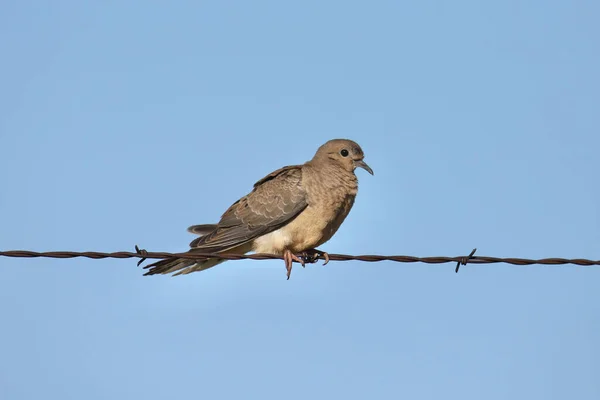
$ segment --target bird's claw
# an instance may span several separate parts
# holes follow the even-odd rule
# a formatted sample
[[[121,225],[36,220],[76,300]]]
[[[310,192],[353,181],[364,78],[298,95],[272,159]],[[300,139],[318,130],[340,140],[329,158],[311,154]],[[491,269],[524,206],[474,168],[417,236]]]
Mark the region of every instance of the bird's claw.
[[[316,263],[320,259],[324,259],[323,265],[326,265],[329,261],[329,257],[328,253],[316,249],[312,249],[303,252],[298,255],[293,254],[290,250],[285,251],[283,256],[287,272],[287,279],[289,280],[291,274],[292,266],[293,262],[295,261],[301,264],[304,269],[306,263]]]
[[[319,259],[323,259],[325,260],[323,264],[324,265],[326,265],[329,261],[329,256],[327,252],[325,252],[318,250],[315,249],[303,252],[301,256],[306,263],[316,263]]]

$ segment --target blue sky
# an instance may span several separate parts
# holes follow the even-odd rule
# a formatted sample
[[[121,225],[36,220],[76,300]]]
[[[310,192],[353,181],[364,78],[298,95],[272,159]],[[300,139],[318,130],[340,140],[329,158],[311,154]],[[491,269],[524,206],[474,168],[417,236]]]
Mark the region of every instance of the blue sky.
[[[479,255],[507,257],[563,257],[600,258],[600,191],[598,184],[600,132],[600,52],[599,3],[590,1],[459,1],[286,2],[146,2],[4,1],[0,7],[0,200],[0,249],[119,251],[139,246],[154,251],[184,251],[192,236],[185,231],[190,224],[215,222],[230,204],[249,191],[255,181],[278,167],[310,160],[320,143],[343,136],[360,142],[375,176],[359,171],[360,189],[354,209],[336,236],[322,248],[330,252],[353,254],[464,255],[477,246]],[[0,397],[4,399],[234,398],[289,399],[322,398],[599,399],[600,269],[569,266],[466,266],[456,275],[451,265],[342,262],[295,268],[288,282],[281,261],[236,261],[183,277],[144,277],[133,260],[0,259]]]

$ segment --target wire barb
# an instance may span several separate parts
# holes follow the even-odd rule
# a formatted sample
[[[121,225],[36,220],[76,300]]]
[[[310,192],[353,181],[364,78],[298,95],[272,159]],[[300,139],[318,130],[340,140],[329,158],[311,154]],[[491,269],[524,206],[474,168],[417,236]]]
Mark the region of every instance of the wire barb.
[[[148,253],[145,249],[141,249],[137,246],[139,245],[135,245],[135,249],[137,254],[141,255],[143,258],[140,259],[137,264],[138,267],[148,258],[146,257]]]
[[[460,266],[461,265],[467,265],[470,259],[471,260],[475,253],[477,249],[475,247],[468,256],[464,257],[460,260],[458,261],[455,269],[455,273],[458,273]]]

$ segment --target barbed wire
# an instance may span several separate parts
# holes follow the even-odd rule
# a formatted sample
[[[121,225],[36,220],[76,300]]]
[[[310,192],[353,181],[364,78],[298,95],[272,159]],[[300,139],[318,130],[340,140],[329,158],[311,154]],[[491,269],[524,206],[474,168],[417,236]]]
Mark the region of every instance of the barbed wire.
[[[456,263],[455,271],[458,272],[460,266],[468,264],[491,264],[502,263],[521,266],[532,265],[561,265],[594,266],[600,265],[600,260],[556,258],[533,259],[492,257],[486,256],[475,256],[476,248],[468,256],[444,256],[422,257],[400,255],[362,255],[328,254],[328,260],[335,261],[352,261],[375,262],[388,261],[404,263],[420,263],[433,264]],[[157,252],[149,252],[135,246],[135,252],[124,251],[112,252],[101,252],[89,251],[85,252],[63,251],[40,252],[25,250],[0,251],[0,256],[4,257],[27,258],[35,258],[39,257],[63,259],[81,257],[93,259],[103,259],[110,258],[119,259],[140,258],[138,266],[147,259],[162,259],[177,258],[199,260],[214,258],[229,260],[238,260],[245,259],[256,260],[283,259],[282,257],[268,254],[225,254],[190,252],[179,253]],[[315,262],[320,259],[324,259],[323,255],[318,255],[309,262]]]

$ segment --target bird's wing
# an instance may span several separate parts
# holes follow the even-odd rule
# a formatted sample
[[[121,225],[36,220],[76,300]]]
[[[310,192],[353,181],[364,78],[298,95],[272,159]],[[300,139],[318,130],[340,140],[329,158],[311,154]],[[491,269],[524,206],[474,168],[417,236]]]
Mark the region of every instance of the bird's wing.
[[[192,251],[211,252],[222,252],[249,242],[256,238],[280,228],[288,223],[301,213],[307,206],[306,193],[302,186],[302,166],[297,165],[284,167],[264,177],[255,184],[251,193],[235,202],[222,216],[215,229],[211,232],[194,240],[190,244]]]

